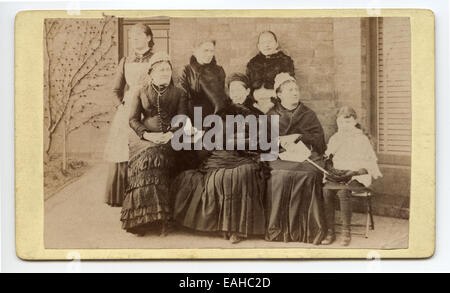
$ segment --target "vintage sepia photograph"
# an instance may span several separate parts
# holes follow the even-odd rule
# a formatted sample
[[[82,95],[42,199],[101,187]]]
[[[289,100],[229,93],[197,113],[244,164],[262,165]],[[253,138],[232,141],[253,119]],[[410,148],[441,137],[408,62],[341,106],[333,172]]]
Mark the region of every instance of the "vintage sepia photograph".
[[[411,96],[411,26],[409,17],[156,17],[130,18],[118,17],[105,13],[103,18],[45,18],[43,31],[44,129],[43,165],[44,177],[44,249],[151,249],[264,248],[407,249],[409,241],[412,133]]]

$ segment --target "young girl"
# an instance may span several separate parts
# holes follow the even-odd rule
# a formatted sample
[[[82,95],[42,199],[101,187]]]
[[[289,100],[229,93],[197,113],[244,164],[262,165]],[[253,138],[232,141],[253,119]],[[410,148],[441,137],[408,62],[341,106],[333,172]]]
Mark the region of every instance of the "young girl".
[[[351,229],[350,229],[352,213],[351,200],[351,190],[360,190],[371,185],[372,178],[376,179],[382,176],[377,164],[377,157],[368,138],[359,127],[356,120],[356,113],[351,107],[345,106],[340,108],[337,114],[337,121],[338,131],[329,140],[325,154],[333,165],[328,167],[330,175],[325,177],[327,181],[324,187],[324,196],[327,225],[328,230],[326,238],[321,243],[327,245],[332,243],[336,240],[334,227],[335,195],[339,198],[343,224],[343,237],[340,245],[348,246],[351,240]]]

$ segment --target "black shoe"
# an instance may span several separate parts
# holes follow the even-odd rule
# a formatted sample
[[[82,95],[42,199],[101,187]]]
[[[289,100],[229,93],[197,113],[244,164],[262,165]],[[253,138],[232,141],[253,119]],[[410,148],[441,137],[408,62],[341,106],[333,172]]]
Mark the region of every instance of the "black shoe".
[[[169,228],[168,224],[164,222],[163,224],[162,222],[160,236],[163,237],[167,236],[169,233]]]
[[[327,233],[326,239],[322,240],[321,244],[324,245],[329,245],[333,243],[336,239],[336,237],[334,233]]]
[[[342,237],[341,242],[340,240],[340,245],[343,246],[348,246],[350,244],[351,240],[351,231],[349,230],[343,230]]]
[[[233,244],[236,244],[242,241],[243,239],[243,238],[234,233],[233,233],[230,238],[230,242]]]

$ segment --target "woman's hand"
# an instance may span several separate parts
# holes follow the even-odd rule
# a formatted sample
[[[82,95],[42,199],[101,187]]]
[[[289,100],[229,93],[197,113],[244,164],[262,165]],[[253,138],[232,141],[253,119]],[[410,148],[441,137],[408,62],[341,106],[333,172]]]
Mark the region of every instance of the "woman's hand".
[[[163,134],[164,141],[163,144],[165,144],[169,142],[172,138],[173,137],[173,133],[170,131],[169,131]]]
[[[368,174],[368,171],[364,168],[362,168],[357,171],[354,172],[356,173],[355,176],[359,175],[363,175]]]
[[[280,146],[284,148],[284,149],[288,149],[290,145],[294,144],[299,141],[298,140],[300,137],[301,139],[301,134],[290,134],[292,135],[280,136],[279,138],[279,142]]]
[[[343,170],[339,170],[333,169],[328,171],[330,173],[325,176],[325,178],[328,180],[332,182],[345,184],[349,182],[352,178],[352,177],[356,175],[357,171]]]
[[[165,144],[173,137],[173,133],[171,132],[165,132],[167,133],[159,132],[145,132],[143,136],[143,138],[147,140],[156,144]]]

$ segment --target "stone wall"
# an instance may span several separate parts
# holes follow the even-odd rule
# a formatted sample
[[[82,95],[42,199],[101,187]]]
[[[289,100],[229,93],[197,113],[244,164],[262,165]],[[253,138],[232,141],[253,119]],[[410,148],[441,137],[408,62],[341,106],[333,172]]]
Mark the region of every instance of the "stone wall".
[[[220,19],[210,18],[172,18],[171,23],[170,35],[171,51],[175,74],[180,74],[183,66],[189,62],[193,45],[197,39],[210,38],[217,40],[216,51],[216,58],[219,64],[224,67],[226,74],[229,75],[234,72],[245,72],[247,62],[258,53],[257,46],[257,39],[260,32],[267,30],[273,31],[277,36],[282,50],[293,58],[295,67],[295,73],[301,92],[302,101],[317,113],[326,133],[327,139],[335,130],[335,124],[333,114],[338,102],[336,83],[340,81],[335,78],[336,71],[335,46],[333,27],[336,20],[331,18],[276,19],[266,18],[245,18]],[[355,80],[360,80],[360,72],[355,72],[352,77],[356,76]],[[355,41],[360,33],[356,27],[351,33],[356,33]],[[354,99],[358,94],[353,93],[349,98]],[[359,88],[351,88],[347,91],[358,91]],[[346,40],[346,47],[354,46]],[[355,22],[349,22],[347,26],[352,26]],[[342,79],[349,78],[343,75]]]
[[[302,101],[316,112],[324,128],[327,140],[336,131],[335,114],[339,107],[345,105],[352,106],[357,112],[359,122],[366,133],[370,133],[371,119],[371,100],[370,77],[370,59],[369,18],[324,18],[280,19],[260,18],[256,19],[240,18],[226,19],[204,18],[171,18],[170,43],[175,75],[179,75],[184,65],[188,63],[193,45],[197,39],[211,38],[216,40],[216,58],[219,64],[224,67],[227,75],[236,72],[245,72],[246,63],[258,52],[256,46],[258,34],[265,30],[272,30],[278,37],[282,50],[292,57],[295,63],[295,73],[301,92]],[[385,177],[376,181],[373,187],[376,198],[374,205],[375,214],[407,218],[409,213],[409,199],[410,169],[406,167],[380,164],[380,168]],[[356,210],[364,211],[362,206],[355,205]]]
[[[301,91],[302,101],[316,112],[324,128],[327,140],[336,130],[334,115],[337,108],[342,105],[347,104],[353,106],[362,118],[363,126],[368,127],[366,120],[367,113],[361,101],[362,87],[365,78],[362,71],[361,58],[361,20],[357,18],[334,19],[330,18],[280,19],[260,18],[256,19],[244,18],[221,19],[211,18],[172,18],[170,25],[170,48],[174,69],[175,80],[179,75],[184,65],[188,64],[194,42],[198,38],[210,37],[217,40],[216,57],[219,64],[224,67],[227,75],[236,72],[245,72],[246,63],[258,52],[256,46],[258,33],[265,30],[271,30],[277,34],[281,48],[294,59],[296,77]],[[99,129],[85,127],[74,133],[70,138],[69,152],[77,153],[94,154],[98,157],[103,150],[103,145],[107,135],[107,125]],[[112,79],[108,79],[97,92],[91,94],[96,99],[107,107],[111,106],[113,102],[110,92]],[[71,41],[78,41],[75,37]]]
[[[261,31],[270,30],[277,34],[282,50],[293,58],[295,65],[295,73],[301,92],[301,100],[316,112],[324,128],[327,140],[336,131],[335,118],[336,110],[343,105],[349,105],[355,108],[362,126],[366,131],[370,130],[371,112],[370,79],[370,63],[369,24],[368,19],[354,18],[307,18],[299,19],[241,18],[222,19],[214,18],[171,18],[170,23],[170,50],[176,80],[183,68],[189,61],[194,43],[197,39],[212,38],[217,41],[216,52],[216,59],[228,75],[234,72],[245,72],[246,64],[257,52],[256,44],[258,35]],[[385,177],[375,182],[373,187],[377,195],[375,210],[377,214],[408,218],[409,203],[410,168],[408,166],[386,165],[381,164],[381,170]],[[109,127],[105,125],[99,129],[86,126],[75,132],[69,137],[69,153],[82,154],[96,158],[101,158]],[[104,105],[105,109],[113,105],[111,93],[111,77],[97,91],[90,94],[92,99]],[[114,63],[118,61],[118,47],[112,53]],[[72,36],[68,42],[79,42],[77,38]]]

